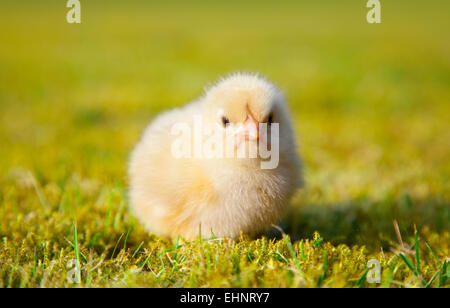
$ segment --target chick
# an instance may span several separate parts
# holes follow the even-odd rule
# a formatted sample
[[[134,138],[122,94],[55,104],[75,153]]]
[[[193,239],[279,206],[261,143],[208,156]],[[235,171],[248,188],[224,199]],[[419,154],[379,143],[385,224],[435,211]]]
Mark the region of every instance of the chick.
[[[257,75],[238,73],[222,79],[205,91],[204,95],[197,100],[181,108],[168,111],[155,118],[146,129],[131,154],[129,164],[129,195],[131,209],[148,231],[169,237],[181,236],[188,240],[199,236],[206,237],[214,236],[236,238],[242,233],[252,236],[262,233],[280,220],[287,207],[288,200],[302,183],[301,170],[301,161],[296,152],[294,135],[284,98],[276,86]],[[277,150],[270,154],[278,160],[267,167],[268,158],[261,155],[261,148],[256,146],[258,156],[236,155],[244,152],[249,154],[251,146],[264,144],[267,150]],[[198,149],[208,136],[213,149],[228,149],[228,155],[205,157],[204,148]],[[202,131],[199,141],[191,133],[200,125],[214,127],[215,135]],[[190,134],[174,134],[174,128],[183,123]],[[174,155],[174,148],[182,142],[185,147],[184,156]]]

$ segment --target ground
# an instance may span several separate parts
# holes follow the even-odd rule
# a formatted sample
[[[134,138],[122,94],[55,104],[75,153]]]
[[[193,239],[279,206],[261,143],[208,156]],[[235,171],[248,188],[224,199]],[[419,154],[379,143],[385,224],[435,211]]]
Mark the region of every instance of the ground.
[[[66,23],[65,1],[3,1],[0,18],[0,287],[363,287],[448,287],[450,196],[450,41],[447,34],[449,1],[382,1],[382,24],[367,24],[365,1],[321,1],[319,5],[298,1],[272,2],[264,1],[212,3],[197,1],[158,4],[136,1],[82,2],[82,24]],[[181,239],[172,242],[144,232],[128,210],[126,167],[129,153],[145,125],[162,110],[181,105],[200,96],[204,85],[220,76],[237,70],[261,72],[279,85],[288,99],[301,154],[304,158],[306,186],[294,196],[289,215],[279,224],[283,235],[233,241],[210,238],[186,243]],[[367,264],[371,258],[380,261],[381,284],[368,283],[365,277],[372,274]]]

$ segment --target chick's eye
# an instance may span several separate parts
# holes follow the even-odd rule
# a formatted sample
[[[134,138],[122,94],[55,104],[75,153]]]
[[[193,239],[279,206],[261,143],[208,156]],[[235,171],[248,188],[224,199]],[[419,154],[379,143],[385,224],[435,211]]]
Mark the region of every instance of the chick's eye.
[[[223,116],[222,119],[223,126],[225,126],[230,123],[229,119],[227,117]]]
[[[272,124],[273,120],[273,115],[272,112],[269,116],[267,121],[269,125]]]

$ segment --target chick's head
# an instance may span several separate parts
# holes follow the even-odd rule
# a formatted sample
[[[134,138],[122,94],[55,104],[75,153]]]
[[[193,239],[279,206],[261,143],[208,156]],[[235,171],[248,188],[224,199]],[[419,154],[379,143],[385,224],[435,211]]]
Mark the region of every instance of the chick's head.
[[[270,134],[274,128],[279,129],[277,143],[279,140],[279,148],[281,152],[284,147],[290,147],[293,143],[293,134],[284,98],[280,90],[274,85],[265,79],[257,75],[239,73],[220,80],[217,84],[208,89],[204,97],[204,113],[206,121],[214,124],[222,129],[222,133],[230,135],[234,138],[233,143],[236,149],[243,145],[248,146],[249,143],[257,143],[261,141],[265,142],[270,149],[272,139]]]

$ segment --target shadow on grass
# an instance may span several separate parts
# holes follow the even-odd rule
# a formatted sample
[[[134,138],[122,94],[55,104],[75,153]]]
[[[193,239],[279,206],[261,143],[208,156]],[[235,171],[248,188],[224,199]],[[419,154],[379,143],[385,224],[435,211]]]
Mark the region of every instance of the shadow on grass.
[[[428,230],[440,233],[449,229],[450,215],[450,206],[449,202],[439,197],[432,197],[422,200],[413,200],[406,194],[399,200],[386,199],[381,201],[373,201],[365,199],[359,200],[348,200],[333,204],[294,204],[285,219],[280,223],[280,227],[295,241],[305,238],[312,238],[315,231],[319,232],[322,237],[333,244],[362,245],[372,249],[382,247],[387,250],[396,240],[393,224],[394,219],[398,221],[402,234],[407,238],[414,233],[414,224],[420,230]],[[273,230],[266,235],[271,238],[279,238],[281,235],[279,231]]]

